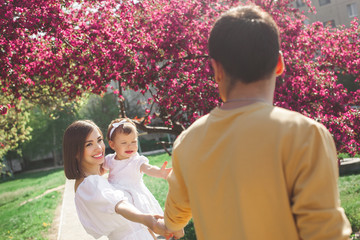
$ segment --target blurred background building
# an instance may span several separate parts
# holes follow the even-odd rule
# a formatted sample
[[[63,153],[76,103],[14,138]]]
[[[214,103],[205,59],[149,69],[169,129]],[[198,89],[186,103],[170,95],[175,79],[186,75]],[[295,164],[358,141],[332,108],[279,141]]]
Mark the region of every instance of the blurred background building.
[[[312,0],[312,4],[316,9],[317,14],[315,15],[312,13],[308,13],[308,10],[303,1],[304,0],[296,0],[296,7],[305,12],[305,15],[309,17],[309,23],[315,22],[317,21],[321,22],[325,25],[329,25],[333,27],[344,25],[349,28],[351,22],[356,17],[359,21],[360,5],[360,0]]]

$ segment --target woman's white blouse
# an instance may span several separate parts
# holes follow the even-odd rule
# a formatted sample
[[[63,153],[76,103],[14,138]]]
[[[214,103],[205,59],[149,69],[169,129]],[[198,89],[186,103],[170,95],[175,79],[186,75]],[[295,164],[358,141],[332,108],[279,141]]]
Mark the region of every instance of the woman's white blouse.
[[[115,207],[118,202],[123,200],[127,200],[132,196],[126,196],[123,191],[117,190],[112,186],[109,183],[106,179],[98,175],[92,175],[85,178],[81,184],[79,185],[75,194],[75,204],[79,219],[88,234],[89,234],[96,238],[103,236],[107,236],[113,240],[147,239],[152,240],[153,238],[146,227],[141,224],[129,221],[115,212]]]

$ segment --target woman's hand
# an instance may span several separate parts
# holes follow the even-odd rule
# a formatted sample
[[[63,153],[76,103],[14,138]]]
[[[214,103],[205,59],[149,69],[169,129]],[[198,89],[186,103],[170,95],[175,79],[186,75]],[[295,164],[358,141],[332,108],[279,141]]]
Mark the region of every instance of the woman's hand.
[[[127,200],[123,200],[119,202],[118,202],[115,207],[115,212],[121,215],[127,219],[131,221],[140,223],[144,225],[154,232],[155,233],[163,236],[167,239],[171,238],[173,236],[177,239],[185,235],[183,230],[175,232],[174,234],[166,228],[165,224],[163,220],[163,216],[156,215],[144,214],[131,204],[126,201]]]

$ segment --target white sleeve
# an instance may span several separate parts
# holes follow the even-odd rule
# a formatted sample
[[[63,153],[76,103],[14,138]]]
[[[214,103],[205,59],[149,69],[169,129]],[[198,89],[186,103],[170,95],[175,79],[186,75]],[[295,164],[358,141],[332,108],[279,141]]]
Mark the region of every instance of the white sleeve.
[[[119,202],[123,200],[128,200],[124,195],[123,191],[115,189],[106,179],[97,175],[93,175],[86,178],[78,190],[78,195],[83,201],[87,203],[88,207],[92,206],[91,207],[92,210],[95,211],[110,213],[115,213],[115,205]]]
[[[142,225],[130,221],[126,219],[121,215],[115,212],[115,207],[117,203],[123,200],[127,200],[123,192],[112,187],[105,178],[98,175],[93,175],[85,178],[83,182],[79,185],[75,195],[75,203],[79,219],[87,233],[88,233],[96,238],[103,236],[107,236],[111,233],[115,231],[122,236],[116,239],[125,239],[126,236],[143,227]]]
[[[136,170],[137,168],[140,172],[140,168],[142,164],[147,163],[148,165],[149,161],[148,158],[144,156],[138,156],[136,160]]]

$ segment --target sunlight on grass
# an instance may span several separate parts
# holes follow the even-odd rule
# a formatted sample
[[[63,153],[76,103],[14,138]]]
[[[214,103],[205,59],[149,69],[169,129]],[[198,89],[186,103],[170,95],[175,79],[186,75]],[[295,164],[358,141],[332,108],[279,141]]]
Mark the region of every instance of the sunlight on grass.
[[[42,232],[46,232],[51,226],[54,216],[54,212],[62,197],[62,192],[52,192],[42,198],[26,204],[18,208],[18,204],[12,204],[5,209],[0,209],[1,211],[0,216],[3,221],[0,224],[1,228],[0,235],[0,239],[5,239],[4,237],[9,235],[6,233],[10,232],[12,236],[17,237],[14,239],[47,239],[41,237]]]
[[[28,186],[30,187],[21,188],[11,192],[5,192],[0,194],[0,206],[4,205],[10,202],[17,200],[17,199],[30,196],[31,194],[32,193],[37,190],[36,188],[38,187],[34,186]]]
[[[9,179],[0,183],[0,235],[0,239],[48,239],[45,237],[47,232],[51,227],[54,216],[55,210],[62,198],[62,190],[50,192],[42,196],[41,195],[50,189],[65,184],[65,177],[62,169],[58,169],[56,170],[52,170],[34,173],[16,174],[13,179]],[[21,206],[20,204],[24,202],[27,202]]]
[[[164,209],[164,208],[166,197],[168,190],[168,185],[166,180],[157,178],[151,177],[145,174],[143,176],[144,182],[148,188],[153,194],[158,201],[161,207]],[[171,157],[167,154],[160,154],[158,155],[148,156],[150,164],[156,166],[161,167],[165,161],[169,161],[167,167],[170,168],[171,166]]]
[[[341,204],[344,209],[347,216],[351,224],[354,233],[360,231],[360,178],[360,174],[356,174],[358,175],[353,175],[343,176],[339,178],[339,189],[341,201]]]

